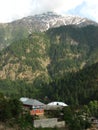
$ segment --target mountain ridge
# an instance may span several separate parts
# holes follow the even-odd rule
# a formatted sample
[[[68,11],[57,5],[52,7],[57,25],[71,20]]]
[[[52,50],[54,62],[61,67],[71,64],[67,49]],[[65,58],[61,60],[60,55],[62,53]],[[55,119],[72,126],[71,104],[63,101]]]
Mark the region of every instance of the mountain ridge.
[[[62,26],[73,25],[80,27],[91,25],[98,26],[98,23],[95,22],[86,18],[82,18],[75,16],[64,16],[66,17],[50,12],[41,14],[38,15],[30,16],[14,21],[10,23],[8,23],[0,24],[0,50],[1,50],[6,47],[10,45],[13,41],[20,40],[26,38],[31,34],[34,32],[40,32],[38,31],[42,32],[47,30],[51,28],[54,28]]]
[[[66,25],[64,26],[69,25],[76,25],[81,27],[89,25],[98,25],[98,23],[95,22],[89,19],[80,17],[79,16],[69,15],[60,15],[53,12],[46,12],[48,13],[39,14],[32,16],[25,17],[19,20],[11,22],[14,23],[12,24],[19,22],[17,23],[21,23],[21,22],[25,24],[27,23],[31,25],[30,26],[34,25],[35,23],[35,26],[38,22],[39,25],[36,25],[40,27],[39,28],[38,30],[34,29],[36,30],[34,31],[42,31],[40,32],[48,30],[50,28],[58,27],[61,26]],[[41,24],[41,28],[40,26]]]

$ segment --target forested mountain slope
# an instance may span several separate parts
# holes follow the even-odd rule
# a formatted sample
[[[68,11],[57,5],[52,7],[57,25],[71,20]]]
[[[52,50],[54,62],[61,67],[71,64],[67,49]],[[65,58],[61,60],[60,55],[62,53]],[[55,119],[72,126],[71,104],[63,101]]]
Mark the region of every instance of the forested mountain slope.
[[[8,95],[17,96],[26,96],[38,98],[42,99],[46,96],[51,100],[61,100],[71,104],[76,103],[76,104],[81,103],[79,104],[85,103],[93,99],[98,99],[98,74],[98,27],[89,25],[85,27],[69,26],[63,26],[58,28],[50,29],[45,32],[34,33],[30,34],[28,38],[23,39],[14,41],[10,46],[0,52],[0,91]],[[96,64],[92,66],[92,64]]]
[[[58,78],[48,84],[45,84],[42,90],[43,94],[48,96],[48,100],[52,101],[50,100],[57,100],[66,102],[68,104],[78,105],[81,104],[86,104],[90,102],[92,100],[98,100],[98,61],[97,63],[85,68],[84,69],[79,71],[80,72],[66,74],[66,75],[59,79]]]
[[[81,28],[79,28],[75,26],[61,26],[63,27],[52,29],[47,32],[50,40],[50,49],[49,54],[51,61],[51,62],[48,67],[49,71],[52,76],[58,75],[59,72],[60,76],[62,74],[70,71],[76,71],[83,68],[83,67],[97,62],[98,60],[98,27],[92,26],[88,26]]]
[[[67,73],[70,72],[76,72],[83,68],[83,67],[88,66],[94,63],[98,62],[98,27],[92,26],[88,26],[81,28],[74,26],[62,26],[62,27],[51,29],[45,32],[35,33],[31,35],[26,39],[16,41],[0,53],[0,79],[20,80],[24,80],[28,82],[33,82],[36,78],[40,78],[44,80],[44,81],[48,81],[51,79],[62,76]]]

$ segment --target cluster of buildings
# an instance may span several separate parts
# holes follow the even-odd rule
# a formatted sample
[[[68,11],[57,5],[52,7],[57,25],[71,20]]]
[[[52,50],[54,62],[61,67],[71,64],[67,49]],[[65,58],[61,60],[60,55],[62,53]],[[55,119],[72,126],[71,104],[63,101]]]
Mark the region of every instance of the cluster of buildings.
[[[48,104],[45,104],[35,99],[26,98],[22,97],[24,98],[20,98],[20,100],[23,104],[23,107],[25,111],[30,112],[30,115],[33,116],[38,116],[39,118],[35,120],[34,118],[33,123],[33,124],[35,128],[39,128],[40,127],[44,128],[48,128],[52,127],[51,128],[58,127],[62,128],[60,127],[65,127],[65,121],[58,121],[58,118],[57,117],[53,118],[55,117],[49,118],[42,118],[45,117],[45,112],[48,111],[48,112],[52,111],[52,115],[54,111],[58,109],[60,110],[61,109],[66,106],[68,105],[62,102],[59,102],[55,101],[57,102],[52,102]]]
[[[46,111],[52,111],[52,114],[55,110],[59,109],[59,110],[67,106],[68,106],[68,105],[62,102],[59,102],[57,101],[46,104],[43,103],[35,99],[33,99],[23,97],[19,99],[21,100],[20,101],[23,103],[23,107],[25,111],[29,112],[31,116],[45,117],[44,116]],[[65,129],[65,122],[63,121],[58,121],[58,120],[57,116],[56,118],[43,118],[35,120],[34,121],[33,123],[35,128],[43,127],[42,128],[50,127],[54,128],[55,127],[61,127],[59,128],[64,127]],[[90,121],[92,124],[98,128],[98,120],[95,118],[91,118]]]
[[[22,97],[23,98],[20,98],[21,103],[22,102],[25,109],[26,110],[27,109],[28,110],[29,108],[30,112],[30,115],[36,115],[41,116],[39,115],[44,115],[44,110],[50,110],[48,109],[52,110],[51,109],[61,108],[66,106],[68,105],[62,102],[52,102],[48,104],[47,105],[35,99],[26,98]]]

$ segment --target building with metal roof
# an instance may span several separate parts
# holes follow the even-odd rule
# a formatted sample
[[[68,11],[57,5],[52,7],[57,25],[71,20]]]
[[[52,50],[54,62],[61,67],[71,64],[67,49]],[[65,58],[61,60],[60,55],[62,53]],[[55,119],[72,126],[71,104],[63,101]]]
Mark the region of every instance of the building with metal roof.
[[[33,115],[43,115],[44,113],[44,108],[45,104],[35,99],[25,98],[20,98],[21,103],[22,102],[24,107],[29,109],[30,110],[30,114]]]
[[[54,102],[49,103],[46,105],[53,106],[64,106],[62,107],[69,106],[63,102],[56,101]]]

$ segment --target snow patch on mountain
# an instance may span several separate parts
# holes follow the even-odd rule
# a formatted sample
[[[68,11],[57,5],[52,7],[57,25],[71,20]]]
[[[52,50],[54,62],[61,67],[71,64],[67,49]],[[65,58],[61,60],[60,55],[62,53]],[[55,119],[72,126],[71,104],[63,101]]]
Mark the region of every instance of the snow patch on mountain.
[[[64,15],[62,16],[52,12],[49,12],[45,13],[32,16],[29,16],[19,20],[13,22],[13,24],[21,24],[23,27],[23,24],[25,28],[26,27],[30,30],[28,31],[32,33],[32,31],[45,31],[51,28],[53,28],[65,25],[75,25],[79,27],[81,27],[89,25],[93,25],[98,26],[98,23],[95,22],[86,18],[82,18],[78,16],[66,15]]]

